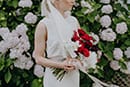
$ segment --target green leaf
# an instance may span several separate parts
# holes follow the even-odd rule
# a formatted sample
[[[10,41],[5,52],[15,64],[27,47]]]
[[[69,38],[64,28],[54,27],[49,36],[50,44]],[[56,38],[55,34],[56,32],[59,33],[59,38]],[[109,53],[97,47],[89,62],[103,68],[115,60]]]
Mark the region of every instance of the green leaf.
[[[123,50],[126,50],[127,46],[124,44],[122,44],[120,48]]]
[[[121,35],[121,39],[126,39],[128,36],[126,34],[122,34],[124,35]]]
[[[80,17],[84,17],[84,14],[79,11],[79,12],[76,13],[76,16]]]
[[[83,13],[88,9],[86,8],[82,8],[81,11]]]
[[[9,57],[6,61],[6,62],[5,66],[8,67],[12,64],[12,61]]]
[[[100,69],[98,69],[97,72],[98,76],[103,78],[104,76],[104,71],[103,71]]]
[[[17,8],[18,4],[18,0],[12,0],[12,4],[14,8]]]
[[[9,84],[10,79],[11,81],[12,76],[10,72],[10,70],[8,70],[5,74],[4,78],[7,84],[8,82]]]
[[[37,79],[34,79],[31,85],[31,87],[42,87],[42,83]]]
[[[119,3],[115,4],[114,3],[114,8],[115,10],[120,11],[121,7],[121,4]]]
[[[5,65],[4,66],[5,61],[4,56],[0,55],[0,71],[4,69]]]
[[[0,1],[0,7],[2,7],[3,1]]]
[[[99,9],[101,6],[101,4],[97,4],[97,3],[92,7],[95,9]]]
[[[113,60],[113,55],[111,51],[107,51],[104,55],[109,59],[107,60]]]
[[[89,14],[88,15],[87,17],[90,22],[93,23],[95,20],[95,16],[97,15],[97,11],[95,11]]]
[[[0,24],[2,27],[7,27],[7,21],[1,21]]]
[[[105,58],[103,56],[97,64],[98,65],[101,67],[107,66],[106,65],[110,62]]]
[[[130,40],[126,40],[124,44],[128,46],[130,46]]]
[[[25,72],[21,75],[25,78],[27,78],[29,75]]]
[[[125,63],[120,61],[119,60],[119,65],[120,65],[122,69],[127,69],[127,67]]]
[[[104,68],[105,74],[104,78],[109,81],[111,80],[115,72],[113,69],[111,69],[109,65],[105,67]]]
[[[6,20],[5,16],[5,12],[1,11],[0,12],[0,21]]]
[[[98,46],[103,52],[104,50],[105,45],[101,42],[100,43],[99,41]]]

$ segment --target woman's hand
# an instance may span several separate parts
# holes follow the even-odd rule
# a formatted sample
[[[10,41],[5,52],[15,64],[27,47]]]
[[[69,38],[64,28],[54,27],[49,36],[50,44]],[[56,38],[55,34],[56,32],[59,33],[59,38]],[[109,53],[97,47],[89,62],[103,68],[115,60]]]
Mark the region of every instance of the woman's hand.
[[[81,68],[83,66],[83,62],[82,64],[81,60],[73,58],[72,61],[72,63],[75,67],[77,69]]]
[[[66,71],[71,71],[75,69],[75,67],[72,63],[72,58],[68,57],[69,58],[65,58],[67,59],[62,62],[62,66],[61,67]]]
[[[65,58],[67,59],[61,64],[64,66],[62,66],[65,71],[70,71],[74,70],[80,66],[83,66],[83,63],[78,59],[73,58],[69,57]]]

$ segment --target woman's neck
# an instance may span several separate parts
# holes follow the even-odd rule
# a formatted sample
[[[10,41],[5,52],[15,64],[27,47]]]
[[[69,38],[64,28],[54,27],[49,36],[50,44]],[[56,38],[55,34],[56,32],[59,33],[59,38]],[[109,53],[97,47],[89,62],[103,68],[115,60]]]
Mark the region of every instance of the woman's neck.
[[[58,9],[58,10],[65,19],[66,17],[65,11]]]
[[[65,19],[67,17],[64,10],[59,7],[58,5],[54,4],[54,6],[61,14]]]

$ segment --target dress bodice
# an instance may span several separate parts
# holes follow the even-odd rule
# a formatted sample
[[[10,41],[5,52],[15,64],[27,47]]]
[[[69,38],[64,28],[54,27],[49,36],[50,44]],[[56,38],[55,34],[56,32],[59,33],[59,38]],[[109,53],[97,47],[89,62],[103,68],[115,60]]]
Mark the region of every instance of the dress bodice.
[[[59,30],[59,33],[58,30],[56,28],[55,23],[48,17],[46,17],[42,20],[40,21],[44,23],[47,29],[47,46],[46,50],[47,52],[48,58],[65,58],[67,57],[67,53],[64,48],[63,45],[63,39],[62,41],[60,37],[61,34],[63,38],[64,36],[64,39],[69,39],[71,40],[73,33],[74,30],[78,29],[78,22],[76,18],[72,16],[67,16],[69,17],[65,18],[65,20],[71,27],[71,29],[63,29]],[[60,35],[59,34],[60,32]]]

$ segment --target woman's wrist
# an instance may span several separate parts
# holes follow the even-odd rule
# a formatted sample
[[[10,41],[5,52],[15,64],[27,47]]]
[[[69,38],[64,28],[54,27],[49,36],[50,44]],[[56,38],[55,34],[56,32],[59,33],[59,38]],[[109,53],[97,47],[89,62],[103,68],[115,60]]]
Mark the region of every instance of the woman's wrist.
[[[56,65],[58,65],[58,68],[63,69],[64,69],[64,66],[63,62],[60,62]]]

